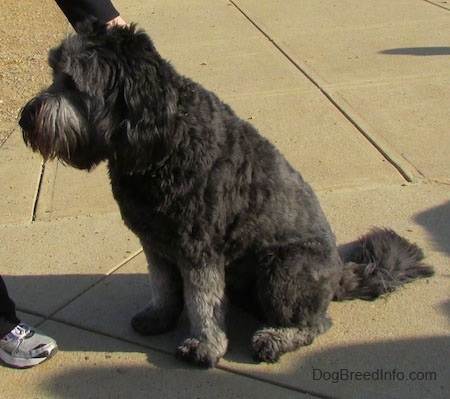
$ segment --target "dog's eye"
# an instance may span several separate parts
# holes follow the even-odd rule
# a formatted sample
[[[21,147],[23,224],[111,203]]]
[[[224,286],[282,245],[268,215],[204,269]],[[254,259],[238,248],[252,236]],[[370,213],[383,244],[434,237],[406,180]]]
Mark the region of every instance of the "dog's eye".
[[[49,51],[48,62],[49,66],[55,71],[59,62],[59,61],[61,58],[62,51],[60,47],[56,48],[54,48]]]
[[[69,74],[63,73],[62,76],[62,81],[64,85],[67,89],[74,90],[78,89],[73,78]]]

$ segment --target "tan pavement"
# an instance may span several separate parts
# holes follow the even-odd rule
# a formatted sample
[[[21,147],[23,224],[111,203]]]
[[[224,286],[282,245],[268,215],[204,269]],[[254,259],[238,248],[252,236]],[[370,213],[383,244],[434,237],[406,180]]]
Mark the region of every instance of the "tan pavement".
[[[88,174],[52,162],[42,166],[41,158],[25,148],[18,128],[0,148],[0,270],[24,319],[56,338],[61,350],[54,359],[30,370],[15,370],[0,366],[1,398],[315,398],[448,398],[450,391],[450,35],[450,3],[442,1],[397,0],[320,2],[316,1],[216,0],[115,0],[115,4],[127,21],[134,21],[147,30],[162,55],[181,72],[214,91],[274,143],[316,189],[340,243],[351,241],[374,225],[390,227],[422,247],[437,276],[408,285],[384,299],[372,302],[356,301],[332,304],[330,311],[335,323],[332,329],[308,347],[284,356],[277,365],[255,364],[249,353],[249,339],[258,322],[238,309],[232,309],[229,321],[230,349],[217,369],[204,371],[175,360],[173,352],[188,329],[185,317],[175,331],[157,337],[140,337],[132,331],[128,321],[146,302],[146,263],[137,240],[123,224],[111,194],[105,165]]]

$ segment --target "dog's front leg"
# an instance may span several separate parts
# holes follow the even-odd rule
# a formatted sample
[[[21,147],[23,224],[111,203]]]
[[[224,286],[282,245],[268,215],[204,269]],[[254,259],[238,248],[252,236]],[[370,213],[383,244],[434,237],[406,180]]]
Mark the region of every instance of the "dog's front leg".
[[[148,246],[143,243],[143,248],[147,258],[150,278],[149,293],[150,298],[145,308],[133,317],[131,324],[134,330],[143,335],[160,334],[175,327],[183,308],[183,289],[181,276],[175,264],[168,261],[154,254]]]
[[[212,367],[216,366],[219,360],[226,352],[228,342],[225,331],[225,325],[226,305],[224,267],[215,265],[215,266],[208,265],[201,268],[182,268],[185,305],[189,316],[191,337],[182,342],[177,351],[177,356],[191,362],[203,367]]]

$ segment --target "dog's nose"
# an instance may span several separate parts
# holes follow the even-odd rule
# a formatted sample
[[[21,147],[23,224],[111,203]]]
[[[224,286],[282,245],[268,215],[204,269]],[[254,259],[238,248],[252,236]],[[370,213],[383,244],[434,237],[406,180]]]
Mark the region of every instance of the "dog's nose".
[[[23,139],[26,145],[32,148],[33,151],[39,152],[46,160],[52,152],[51,147],[53,138],[52,127],[49,125],[48,120],[45,116],[44,108],[46,107],[45,98],[38,96],[28,102],[23,108],[20,113],[19,126],[21,127]]]
[[[58,73],[53,76],[53,80],[52,84],[48,87],[47,92],[50,94],[56,94],[66,90],[76,90],[77,87],[73,78],[69,74],[65,73]]]
[[[22,129],[24,135],[33,130],[35,124],[36,116],[40,107],[37,100],[33,99],[24,106],[20,112],[19,125]]]
[[[37,132],[36,126],[38,113],[41,107],[41,102],[36,98],[28,102],[23,108],[20,113],[19,124],[22,130],[23,139],[28,146],[32,147],[33,150],[36,150]]]

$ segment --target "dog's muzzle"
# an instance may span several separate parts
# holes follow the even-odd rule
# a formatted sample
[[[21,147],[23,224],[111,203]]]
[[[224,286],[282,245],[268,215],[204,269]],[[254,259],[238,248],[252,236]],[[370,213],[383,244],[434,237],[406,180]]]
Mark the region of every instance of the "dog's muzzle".
[[[57,157],[64,159],[70,159],[73,152],[78,148],[87,146],[89,140],[86,120],[66,98],[60,95],[46,92],[36,97],[26,104],[21,113],[19,123],[22,129],[24,142],[35,151],[40,152],[44,159],[51,159]]]

